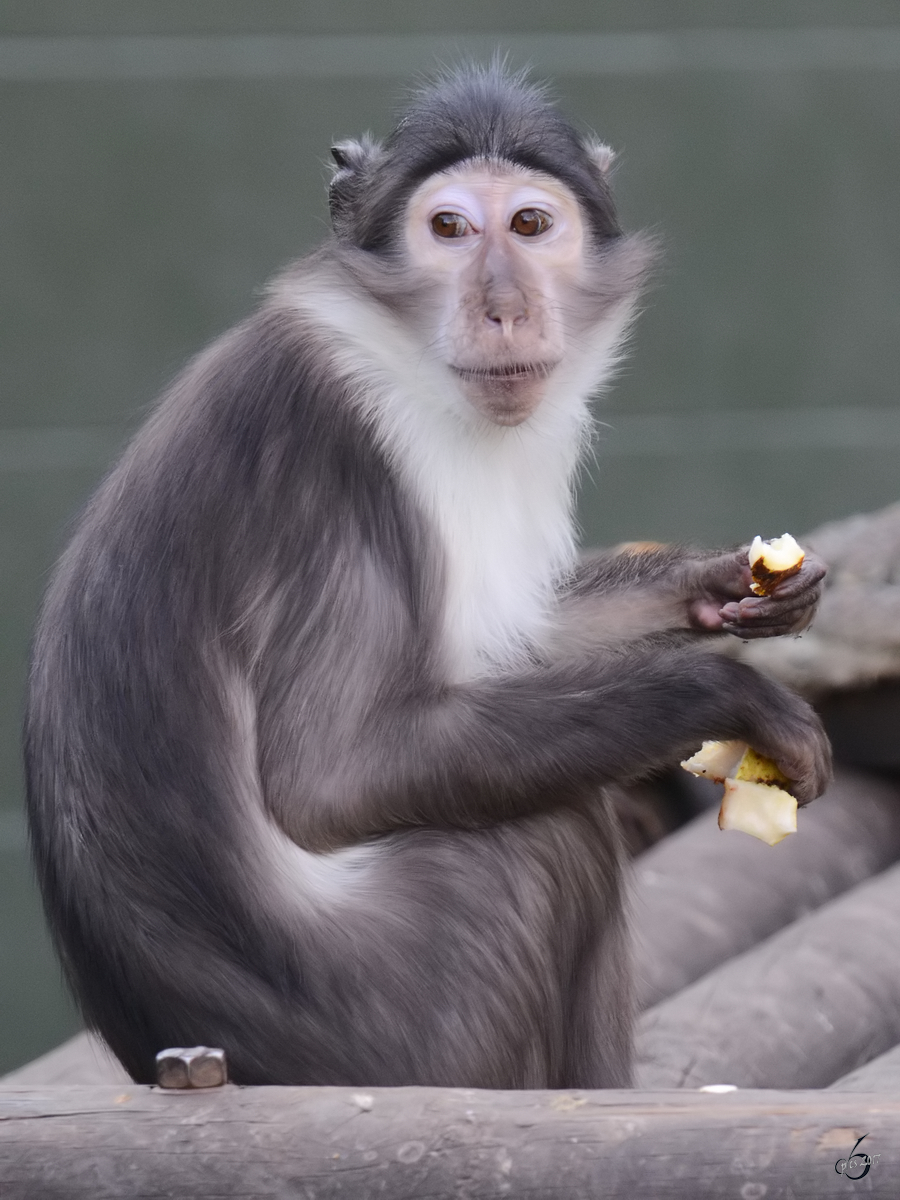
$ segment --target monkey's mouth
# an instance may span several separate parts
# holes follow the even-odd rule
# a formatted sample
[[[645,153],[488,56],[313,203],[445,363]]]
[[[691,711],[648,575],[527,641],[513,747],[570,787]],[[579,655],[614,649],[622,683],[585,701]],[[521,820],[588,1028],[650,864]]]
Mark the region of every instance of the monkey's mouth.
[[[494,423],[503,426],[515,426],[527,419],[535,410],[544,396],[547,380],[557,364],[552,362],[511,363],[481,367],[466,367],[453,365],[452,369],[461,381],[467,398],[481,413]]]
[[[557,364],[553,362],[542,362],[540,363],[514,363],[497,366],[479,367],[466,367],[453,365],[451,369],[465,382],[490,386],[547,379]]]

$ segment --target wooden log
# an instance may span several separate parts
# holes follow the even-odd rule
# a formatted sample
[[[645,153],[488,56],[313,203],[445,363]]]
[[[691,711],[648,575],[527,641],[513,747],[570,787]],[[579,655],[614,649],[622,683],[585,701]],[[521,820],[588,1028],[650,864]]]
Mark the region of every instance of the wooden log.
[[[896,1200],[900,1098],[844,1093],[735,1092],[730,1094],[605,1092],[493,1092],[456,1089],[236,1088],[180,1093],[134,1086],[31,1090],[0,1088],[0,1194],[4,1200],[101,1200],[139,1197],[143,1200],[313,1197],[317,1200],[418,1200],[447,1197],[486,1200],[506,1196],[580,1200],[602,1196],[606,1200],[718,1200],[722,1198],[815,1200],[846,1195],[856,1186],[867,1195]],[[864,1133],[869,1154],[881,1154],[862,1184],[851,1184],[834,1169]]]
[[[645,1013],[638,1028],[636,1084],[642,1088],[695,1087],[728,1082],[744,1087],[822,1088],[900,1042],[900,866],[896,866],[804,918]]]
[[[840,771],[828,793],[799,815],[799,831],[773,848],[746,835],[718,831],[715,812],[706,812],[634,861],[631,905],[638,1008],[647,1008],[674,994],[731,957],[745,951],[793,921],[900,859],[900,784],[857,772]]]
[[[82,1032],[47,1053],[0,1078],[0,1086],[37,1087],[76,1084],[86,1085],[99,1084],[130,1084],[130,1077],[103,1041],[93,1034]]]
[[[834,1090],[860,1092],[878,1092],[900,1096],[900,1045],[896,1045],[892,1049],[837,1080],[829,1087]]]

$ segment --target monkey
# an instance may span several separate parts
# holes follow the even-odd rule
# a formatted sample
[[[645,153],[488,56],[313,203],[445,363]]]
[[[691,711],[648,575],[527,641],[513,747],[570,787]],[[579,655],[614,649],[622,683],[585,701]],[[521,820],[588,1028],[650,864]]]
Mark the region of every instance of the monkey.
[[[329,196],[333,231],[322,246],[278,275],[255,312],[187,365],[87,506],[52,578],[34,638],[25,727],[27,801],[34,858],[52,934],[87,1025],[101,1035],[137,1082],[153,1082],[155,1053],[172,1044],[223,1047],[235,1083],[513,1088],[620,1087],[630,1082],[630,1001],[620,839],[605,787],[670,764],[708,738],[743,738],[781,765],[801,803],[822,793],[830,774],[829,748],[815,713],[789,690],[711,648],[725,635],[768,636],[802,628],[816,609],[824,566],[815,558],[770,597],[752,598],[741,552],[674,549],[577,557],[572,485],[591,430],[590,399],[617,365],[652,255],[647,239],[621,230],[609,183],[610,150],[576,130],[538,85],[497,65],[452,70],[414,94],[389,137],[339,142]]]

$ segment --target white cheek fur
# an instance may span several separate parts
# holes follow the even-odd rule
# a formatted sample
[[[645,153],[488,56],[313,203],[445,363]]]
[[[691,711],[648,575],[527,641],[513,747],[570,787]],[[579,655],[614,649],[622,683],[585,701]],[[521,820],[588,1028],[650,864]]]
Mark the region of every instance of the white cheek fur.
[[[445,563],[443,636],[448,677],[457,682],[525,664],[533,647],[545,640],[555,603],[555,589],[574,564],[576,549],[572,514],[574,474],[590,428],[587,400],[618,360],[618,349],[633,309],[624,304],[555,371],[544,399],[531,418],[513,429],[494,425],[477,413],[446,366],[390,313],[365,296],[338,289],[332,280],[307,278],[285,298],[326,333],[338,371],[355,382],[356,400],[374,424],[384,448],[441,540]]]

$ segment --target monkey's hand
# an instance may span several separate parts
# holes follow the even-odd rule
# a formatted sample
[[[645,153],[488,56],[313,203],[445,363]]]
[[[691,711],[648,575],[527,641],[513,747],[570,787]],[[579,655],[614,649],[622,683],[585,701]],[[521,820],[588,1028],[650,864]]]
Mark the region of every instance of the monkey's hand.
[[[745,548],[685,563],[688,622],[695,630],[722,631],[744,639],[751,639],[801,633],[810,625],[822,594],[827,567],[817,555],[807,552],[799,572],[778,583],[767,596],[756,596],[751,590],[752,577]]]
[[[758,707],[760,696],[750,698],[751,712],[748,728],[749,742],[759,754],[775,763],[789,782],[784,786],[803,805],[822,794],[832,779],[832,756],[830,744],[819,717],[807,703],[779,684],[777,689],[772,689],[763,707]]]

